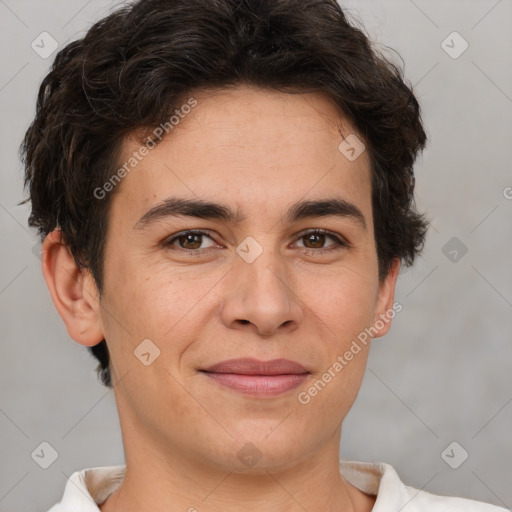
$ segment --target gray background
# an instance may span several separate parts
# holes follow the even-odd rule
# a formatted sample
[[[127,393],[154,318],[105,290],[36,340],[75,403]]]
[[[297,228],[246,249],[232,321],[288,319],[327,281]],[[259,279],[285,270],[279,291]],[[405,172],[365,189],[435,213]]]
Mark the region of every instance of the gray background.
[[[512,507],[512,371],[512,273],[510,269],[512,250],[512,177],[509,151],[512,140],[512,0],[390,0],[342,2],[363,23],[372,38],[397,50],[405,62],[405,71],[419,98],[430,143],[416,167],[418,205],[433,221],[424,253],[415,266],[402,272],[396,298],[404,305],[388,335],[374,343],[364,384],[355,405],[344,424],[341,455],[347,459],[389,462],[407,484],[439,494],[460,495]],[[36,234],[27,228],[28,206],[16,205],[23,199],[21,166],[17,156],[18,145],[34,113],[36,91],[54,56],[44,60],[31,47],[31,43],[42,31],[48,31],[60,46],[84,33],[89,24],[106,14],[116,4],[109,0],[77,1],[0,0],[0,105],[1,109],[0,266],[1,338],[0,351],[0,511],[44,511],[61,498],[67,478],[74,471],[88,467],[124,463],[122,446],[113,393],[100,385],[93,370],[96,364],[85,348],[71,341],[51,302],[40,268],[40,261],[33,252]],[[47,469],[40,468],[30,455],[44,440],[58,451],[58,459]],[[470,44],[458,59],[448,55],[441,43],[455,30]],[[452,441],[459,443],[449,454],[452,465],[467,451],[470,457],[455,470],[440,455]],[[460,39],[452,36],[445,44],[452,55],[462,48]],[[461,258],[463,245],[468,252]]]

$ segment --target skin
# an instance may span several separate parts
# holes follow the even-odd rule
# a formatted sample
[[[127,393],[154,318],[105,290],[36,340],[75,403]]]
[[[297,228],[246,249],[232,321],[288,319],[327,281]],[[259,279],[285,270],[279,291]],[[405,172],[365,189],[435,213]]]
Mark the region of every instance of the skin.
[[[90,273],[78,269],[56,230],[48,236],[43,245],[43,272],[53,300],[73,340],[88,347],[107,339],[127,467],[122,486],[99,508],[104,512],[137,511],[247,511],[300,512],[371,511],[375,500],[347,482],[339,473],[339,453],[342,422],[358,394],[366,365],[370,342],[306,406],[297,400],[298,393],[309,388],[348,349],[355,338],[392,308],[399,261],[380,282],[372,219],[370,163],[367,151],[351,162],[337,149],[344,136],[356,132],[329,98],[319,93],[288,94],[245,86],[230,89],[196,92],[197,106],[123,180],[113,194],[106,242],[103,293],[100,297]],[[219,385],[197,370],[224,360],[239,357],[253,357],[265,360],[284,357],[301,363],[311,374],[301,387],[272,398],[253,397]],[[223,203],[244,219],[237,222],[181,216],[167,217],[138,230],[134,227],[145,212],[170,196]],[[297,201],[333,198],[343,198],[363,213],[367,229],[353,216],[315,216],[288,223],[284,216],[289,206]],[[211,229],[211,237],[198,237],[187,252],[186,240],[164,248],[162,242],[187,229]],[[264,252],[249,264],[234,251],[247,236],[254,237]],[[149,339],[160,349],[160,355],[147,367],[133,353],[143,339]],[[302,231],[323,228],[346,239],[350,245],[337,247],[329,235],[310,241]],[[250,468],[236,456],[239,450],[249,441],[262,457]],[[141,146],[130,136],[124,141],[120,165]],[[383,336],[391,326],[388,321],[375,337]]]

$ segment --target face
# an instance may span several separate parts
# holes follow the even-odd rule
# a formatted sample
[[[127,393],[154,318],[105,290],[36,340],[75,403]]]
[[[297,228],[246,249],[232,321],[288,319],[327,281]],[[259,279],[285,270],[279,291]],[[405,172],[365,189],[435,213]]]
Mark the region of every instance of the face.
[[[248,469],[243,453],[259,457],[258,469],[285,467],[313,455],[334,436],[358,393],[366,364],[369,346],[357,338],[391,308],[396,272],[379,282],[372,218],[370,162],[366,151],[353,161],[337,148],[344,137],[356,133],[328,98],[319,94],[287,94],[242,86],[231,90],[207,91],[193,95],[197,103],[168,136],[137,163],[112,196],[105,251],[104,288],[98,320],[111,355],[111,365],[123,435],[163,455],[183,453],[189,458],[215,467],[242,472]],[[230,375],[203,371],[222,361],[248,357],[262,361],[284,359],[297,363],[305,370],[300,376],[285,368],[272,377]],[[125,140],[120,166],[141,147],[132,137]],[[383,335],[390,324],[375,332]]]

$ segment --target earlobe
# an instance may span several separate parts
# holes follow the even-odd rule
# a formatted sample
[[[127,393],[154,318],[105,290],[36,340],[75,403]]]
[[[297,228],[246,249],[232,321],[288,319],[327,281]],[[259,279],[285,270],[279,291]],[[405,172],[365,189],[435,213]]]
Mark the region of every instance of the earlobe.
[[[101,324],[99,295],[91,274],[86,270],[81,270],[77,265],[68,246],[64,244],[61,230],[55,230],[46,236],[42,246],[42,271],[55,307],[65,324],[69,334],[74,341],[86,346],[92,346],[98,344],[104,338]]]
[[[383,336],[388,332],[391,326],[391,322],[397,311],[394,305],[394,298],[396,283],[400,268],[400,259],[396,258],[387,276],[382,281],[379,286],[377,302],[373,322],[373,326],[376,333],[373,337],[376,338]]]

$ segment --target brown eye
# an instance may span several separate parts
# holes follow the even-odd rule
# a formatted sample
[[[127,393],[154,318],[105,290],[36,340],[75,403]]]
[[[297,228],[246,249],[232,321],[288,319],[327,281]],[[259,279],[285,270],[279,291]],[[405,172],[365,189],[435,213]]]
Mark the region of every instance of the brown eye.
[[[319,250],[315,252],[321,253],[323,251],[339,249],[349,247],[349,244],[340,237],[324,230],[316,229],[302,234],[298,239],[299,247],[306,249]],[[332,243],[327,243],[328,239],[330,239]],[[301,241],[303,245],[299,245]]]
[[[202,234],[191,233],[191,234],[182,235],[177,238],[180,247],[186,249],[196,249],[200,248],[202,240]]]
[[[210,248],[215,246],[215,244],[208,232],[198,231],[184,231],[175,235],[162,243],[163,247],[175,249],[180,249],[200,252],[201,250]]]
[[[321,248],[323,247],[325,243],[326,235],[318,233],[310,233],[308,234],[303,236],[302,238],[304,241],[304,245],[309,248]]]

